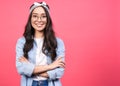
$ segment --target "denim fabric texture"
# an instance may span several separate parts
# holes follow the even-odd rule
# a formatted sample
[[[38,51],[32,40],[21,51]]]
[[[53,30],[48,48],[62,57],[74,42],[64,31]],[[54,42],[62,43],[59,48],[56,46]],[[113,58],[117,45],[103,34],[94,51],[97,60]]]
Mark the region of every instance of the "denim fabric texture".
[[[33,79],[32,86],[48,86],[48,80],[45,80],[35,81]]]

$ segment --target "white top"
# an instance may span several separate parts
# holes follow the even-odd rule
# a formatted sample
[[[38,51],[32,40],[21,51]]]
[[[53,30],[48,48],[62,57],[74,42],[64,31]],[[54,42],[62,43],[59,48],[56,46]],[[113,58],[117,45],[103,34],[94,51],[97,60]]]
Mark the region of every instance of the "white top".
[[[34,38],[37,44],[36,58],[36,65],[47,65],[47,57],[42,51],[43,42],[43,38]],[[47,78],[36,75],[34,78],[34,80],[38,81],[39,80],[46,80]]]

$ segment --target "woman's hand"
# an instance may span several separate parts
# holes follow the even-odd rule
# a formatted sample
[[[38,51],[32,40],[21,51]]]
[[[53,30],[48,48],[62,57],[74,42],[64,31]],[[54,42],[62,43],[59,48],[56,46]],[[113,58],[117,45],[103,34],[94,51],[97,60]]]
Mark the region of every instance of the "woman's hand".
[[[23,62],[29,62],[25,57],[22,57],[18,59],[20,60],[18,61]]]
[[[44,73],[40,73],[39,76],[47,78],[49,77],[47,73],[48,72],[42,72]]]
[[[60,67],[65,68],[65,64],[62,59],[64,57],[58,57],[54,62],[49,65],[47,65],[51,68],[49,69],[54,69],[58,67]]]

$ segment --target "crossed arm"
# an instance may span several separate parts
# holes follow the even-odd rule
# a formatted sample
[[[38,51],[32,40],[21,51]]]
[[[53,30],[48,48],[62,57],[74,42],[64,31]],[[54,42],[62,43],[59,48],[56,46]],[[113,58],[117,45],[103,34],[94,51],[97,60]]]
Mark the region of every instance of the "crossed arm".
[[[20,38],[17,42],[16,47],[16,67],[19,74],[29,76],[27,77],[31,77],[31,75],[38,74],[43,77],[48,77],[46,78],[52,79],[61,78],[64,73],[65,65],[64,61],[65,57],[64,59],[65,55],[65,51],[64,44],[62,40],[57,40],[58,42],[58,47],[56,53],[57,51],[57,59],[55,61],[48,65],[36,65],[32,63],[24,57],[23,56],[24,52],[23,54],[23,49],[25,41],[25,40],[24,38]]]
[[[34,75],[38,74],[40,76],[48,78],[50,77],[48,76],[47,71],[52,70],[59,67],[61,68],[65,68],[65,64],[62,60],[62,57],[58,57],[54,62],[48,65],[36,65],[34,68],[33,73]],[[18,59],[20,60],[18,61],[23,62],[30,63],[25,57],[22,57]]]

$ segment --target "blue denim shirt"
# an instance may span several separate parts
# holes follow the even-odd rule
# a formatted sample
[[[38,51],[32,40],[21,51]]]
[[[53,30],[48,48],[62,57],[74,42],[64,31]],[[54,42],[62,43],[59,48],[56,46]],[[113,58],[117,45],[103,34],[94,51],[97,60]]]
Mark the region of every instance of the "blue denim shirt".
[[[21,86],[32,86],[33,77],[32,76],[33,71],[35,67],[36,59],[35,61],[36,51],[37,46],[35,40],[33,46],[33,47],[28,53],[29,58],[28,59],[30,63],[22,62],[21,63],[18,59],[23,56],[23,48],[25,43],[25,39],[26,38],[22,37],[18,39],[16,46],[16,67],[18,72],[21,76]],[[49,77],[48,80],[48,86],[62,86],[60,80],[59,80],[62,76],[64,72],[64,68],[58,68],[51,70],[47,71]],[[64,59],[65,55],[65,49],[64,44],[62,40],[58,38],[56,38],[57,40],[58,46],[56,50],[57,54],[57,58],[58,57],[62,56],[63,58],[63,62],[65,58]],[[47,55],[47,60],[48,64],[52,64],[50,63],[52,62],[50,57],[48,56]]]

